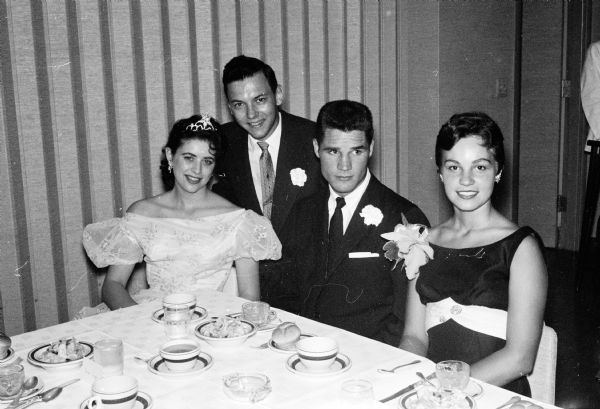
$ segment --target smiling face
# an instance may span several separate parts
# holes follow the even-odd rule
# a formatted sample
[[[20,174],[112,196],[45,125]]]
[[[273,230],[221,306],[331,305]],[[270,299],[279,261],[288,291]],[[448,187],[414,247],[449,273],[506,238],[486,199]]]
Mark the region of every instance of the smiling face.
[[[263,140],[269,137],[276,128],[279,122],[278,107],[283,101],[283,94],[280,86],[277,87],[275,93],[271,89],[265,76],[261,71],[252,76],[241,80],[232,82],[227,85],[228,104],[230,112],[237,124],[247,131],[255,140]]]
[[[482,139],[478,136],[471,136],[461,139],[448,151],[442,150],[440,172],[446,195],[455,208],[462,211],[473,211],[492,204],[490,202],[494,186],[494,179],[497,173],[498,165],[492,152],[482,145]]]
[[[354,191],[359,184],[363,181],[367,173],[368,161],[372,153],[373,145],[368,143],[364,131],[356,130],[345,132],[341,130],[330,128],[326,128],[320,146],[314,139],[313,143],[315,153],[320,160],[321,172],[333,190],[340,196],[344,196]]]
[[[215,166],[215,156],[211,151],[209,143],[204,140],[192,139],[183,142],[174,154],[170,148],[166,148],[165,152],[167,159],[172,165],[172,170],[175,181],[175,187],[189,193],[193,193],[205,189],[212,176]]]

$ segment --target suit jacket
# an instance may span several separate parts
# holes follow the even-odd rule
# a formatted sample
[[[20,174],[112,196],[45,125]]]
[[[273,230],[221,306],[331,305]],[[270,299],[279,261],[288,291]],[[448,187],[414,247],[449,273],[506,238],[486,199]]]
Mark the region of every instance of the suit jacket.
[[[393,263],[384,257],[383,245],[387,242],[379,235],[392,231],[397,224],[402,223],[402,213],[410,223],[430,224],[418,207],[389,189],[372,176],[368,186],[359,203],[349,223],[331,269],[327,271],[327,255],[329,217],[327,206],[329,191],[326,187],[313,196],[299,202],[294,211],[295,222],[287,226],[284,241],[285,258],[293,259],[296,267],[296,283],[302,315],[338,327],[396,346],[399,342],[403,331],[407,278],[400,265],[392,272]],[[366,225],[360,214],[362,209],[368,205],[376,206],[383,214],[383,219],[378,226]],[[368,252],[377,256],[364,258],[350,258],[351,253]]]
[[[271,220],[275,233],[280,237],[284,224],[294,215],[290,214],[293,205],[300,199],[312,195],[324,184],[320,169],[319,162],[314,153],[312,141],[315,135],[315,122],[281,111],[281,140],[278,155]],[[218,183],[212,187],[214,191],[239,206],[263,214],[257,197],[250,166],[247,141],[248,133],[233,121],[222,126],[228,147],[219,166],[224,175]],[[260,263],[261,298],[275,307],[292,310],[294,306],[287,303],[288,293],[292,290],[281,286],[284,280],[281,276],[289,273],[286,262],[266,260]],[[303,186],[294,185],[289,172],[296,167],[305,171],[307,179]]]

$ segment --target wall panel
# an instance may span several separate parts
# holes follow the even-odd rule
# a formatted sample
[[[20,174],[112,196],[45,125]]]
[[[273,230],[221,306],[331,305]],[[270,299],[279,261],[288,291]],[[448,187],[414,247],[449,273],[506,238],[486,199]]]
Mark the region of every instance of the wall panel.
[[[0,1],[0,18],[8,23],[0,27],[2,91],[0,98],[0,187],[5,194],[0,199],[1,277],[0,298],[5,328],[10,335],[70,319],[84,306],[99,303],[98,286],[103,274],[91,265],[81,247],[81,231],[87,223],[120,216],[134,200],[163,191],[159,170],[161,151],[173,121],[201,110],[209,112],[222,121],[230,120],[221,86],[221,72],[226,61],[241,53],[265,59],[273,68],[285,92],[284,110],[314,119],[324,102],[345,97],[366,102],[374,114],[376,142],[372,171],[389,186],[418,204],[434,223],[440,220],[439,191],[432,163],[432,137],[440,123],[440,36],[439,2],[403,0],[199,0],[173,1],[151,0],[46,0]]]

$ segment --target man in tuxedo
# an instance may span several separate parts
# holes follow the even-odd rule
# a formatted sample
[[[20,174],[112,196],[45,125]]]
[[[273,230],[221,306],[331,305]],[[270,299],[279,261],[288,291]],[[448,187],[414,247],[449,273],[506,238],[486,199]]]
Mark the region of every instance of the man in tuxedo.
[[[385,241],[380,234],[393,231],[396,225],[403,222],[403,215],[409,223],[428,225],[428,220],[418,207],[380,183],[369,171],[368,163],[373,151],[373,122],[370,110],[363,104],[347,100],[327,102],[318,114],[314,151],[320,162],[321,171],[328,185],[312,196],[302,200],[294,208],[294,218],[286,228],[283,244],[285,256],[292,259],[296,267],[301,315],[396,346],[399,342],[403,331],[407,278],[400,266],[392,271],[393,263],[385,258],[383,248]]]
[[[228,147],[220,166],[222,172],[221,180],[213,187],[214,191],[241,207],[252,210],[269,218],[277,235],[281,235],[282,229],[288,218],[293,217],[290,212],[295,201],[314,193],[319,185],[324,183],[320,174],[318,161],[313,154],[314,122],[287,113],[279,109],[284,97],[283,91],[271,67],[259,59],[241,55],[233,58],[225,65],[223,73],[223,84],[229,110],[234,120],[222,126]],[[283,275],[289,273],[289,266],[283,261],[261,261],[260,266],[260,281],[261,299],[276,307],[292,310],[298,305],[289,303],[289,288],[282,287]]]

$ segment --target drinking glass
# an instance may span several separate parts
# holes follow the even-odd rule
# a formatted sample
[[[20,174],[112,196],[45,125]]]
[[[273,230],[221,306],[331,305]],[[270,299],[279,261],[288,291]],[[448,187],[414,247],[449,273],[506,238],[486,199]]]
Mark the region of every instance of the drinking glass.
[[[4,367],[0,367],[0,398],[5,399],[9,399],[13,398],[18,394],[21,389],[23,385],[24,379],[24,369],[22,365],[16,364],[12,364]]]
[[[100,366],[102,370],[102,377],[105,377],[115,375],[122,375],[123,373],[124,362],[123,347],[123,343],[121,339],[104,339],[96,342],[94,345],[94,362]]]
[[[375,400],[374,396],[373,387],[370,381],[362,379],[353,379],[343,382],[341,388],[340,401],[341,407],[345,409],[356,408],[364,409],[373,408]]]
[[[264,325],[268,323],[270,312],[270,305],[265,302],[258,301],[254,302],[247,302],[242,305],[242,317],[243,319],[251,322],[259,327]]]
[[[470,380],[470,365],[464,362],[455,360],[445,360],[447,361],[442,361],[436,364],[436,376],[440,384],[440,388],[445,391],[459,390],[464,392]]]
[[[186,338],[188,336],[190,320],[191,317],[188,311],[184,310],[173,310],[165,309],[163,322],[167,338],[172,339]]]

